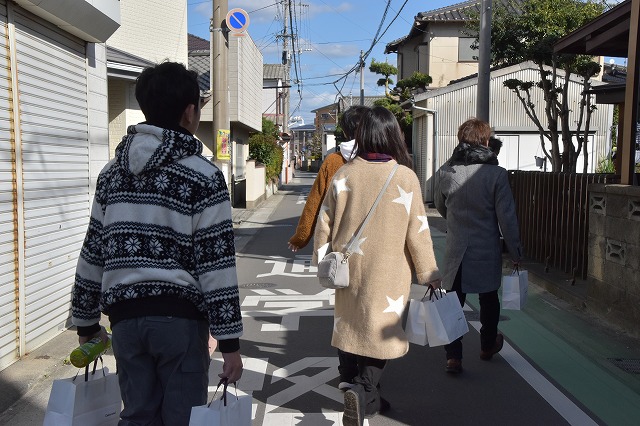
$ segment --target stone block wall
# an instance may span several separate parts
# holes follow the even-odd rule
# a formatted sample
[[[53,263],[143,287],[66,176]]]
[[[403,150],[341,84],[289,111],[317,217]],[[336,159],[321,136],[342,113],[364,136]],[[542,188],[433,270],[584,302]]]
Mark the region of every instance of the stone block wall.
[[[589,186],[588,290],[587,301],[589,308],[610,322],[619,326],[635,336],[640,336],[640,186],[593,184]]]

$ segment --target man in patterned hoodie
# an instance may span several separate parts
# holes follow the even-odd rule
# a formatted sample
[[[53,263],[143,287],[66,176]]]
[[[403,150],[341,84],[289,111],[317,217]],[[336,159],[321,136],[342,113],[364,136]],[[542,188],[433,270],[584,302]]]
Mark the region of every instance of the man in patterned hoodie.
[[[101,311],[109,317],[112,330],[112,345],[117,364],[120,388],[124,404],[120,425],[146,424],[188,425],[191,407],[206,404],[210,355],[208,349],[209,334],[217,340],[225,362],[220,377],[232,383],[239,379],[243,369],[239,349],[239,339],[243,330],[236,273],[235,250],[229,196],[224,178],[220,170],[202,155],[202,143],[193,136],[200,122],[200,94],[196,74],[177,63],[165,62],[144,70],[137,79],[135,94],[146,121],[130,127],[116,150],[116,157],[106,165],[99,175],[88,229],[78,262],[72,300],[72,321],[77,327],[80,345],[97,335],[107,339],[106,331],[99,323]]]

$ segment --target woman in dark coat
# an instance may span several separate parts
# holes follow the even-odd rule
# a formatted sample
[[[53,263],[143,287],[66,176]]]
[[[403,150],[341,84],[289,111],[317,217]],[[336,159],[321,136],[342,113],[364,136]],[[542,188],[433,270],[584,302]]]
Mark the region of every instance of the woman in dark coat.
[[[499,167],[497,157],[488,147],[491,129],[487,122],[471,118],[459,127],[458,136],[459,143],[448,162],[438,170],[435,197],[436,208],[447,221],[447,235],[442,287],[457,292],[461,305],[465,305],[466,293],[479,293],[481,329],[481,359],[488,360],[502,348],[504,337],[497,329],[500,311],[498,291],[501,284],[502,266],[502,253],[500,239],[502,233],[513,262],[517,267],[522,256],[518,225],[513,197],[510,189],[506,169]],[[447,357],[446,371],[450,373],[462,372],[462,342],[461,338],[445,346]]]

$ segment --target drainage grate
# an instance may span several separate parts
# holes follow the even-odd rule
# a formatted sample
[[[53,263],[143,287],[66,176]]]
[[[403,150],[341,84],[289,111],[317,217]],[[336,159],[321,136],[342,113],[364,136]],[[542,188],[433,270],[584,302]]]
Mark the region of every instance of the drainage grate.
[[[464,311],[466,320],[469,321],[480,321],[480,313],[475,311]],[[510,320],[510,317],[503,315],[500,316],[500,321],[506,321]]]
[[[640,359],[635,359],[613,358],[608,358],[613,364],[621,369],[626,372],[636,374],[640,374]]]
[[[276,283],[248,283],[244,284],[240,284],[239,286],[240,288],[249,289],[262,289],[276,287]]]

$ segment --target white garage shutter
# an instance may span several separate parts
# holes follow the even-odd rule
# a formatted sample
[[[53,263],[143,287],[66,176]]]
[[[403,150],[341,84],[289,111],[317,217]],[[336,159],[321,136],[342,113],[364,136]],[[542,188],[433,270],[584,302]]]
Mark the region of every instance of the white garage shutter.
[[[89,211],[89,165],[86,55],[84,42],[17,7],[14,16],[16,31],[16,57],[18,74],[24,205],[24,296],[25,350],[29,352],[61,331],[67,324],[70,307],[70,294],[78,255],[88,223]]]
[[[14,194],[15,176],[13,156],[15,140],[11,131],[12,127],[12,120],[10,75],[7,40],[7,10],[5,0],[0,0],[0,369],[14,361],[18,356],[18,341],[17,318],[18,314],[16,288],[16,271],[17,265],[15,239],[14,206],[15,198]]]

